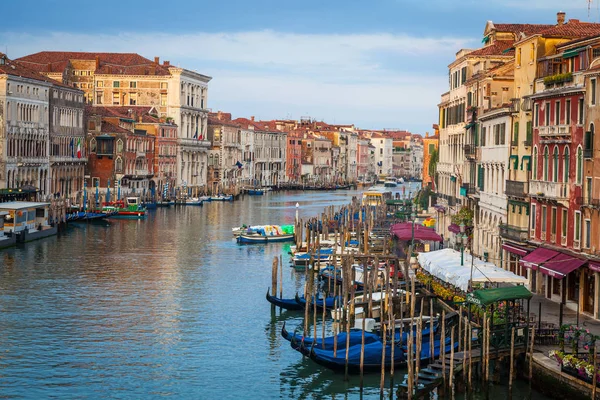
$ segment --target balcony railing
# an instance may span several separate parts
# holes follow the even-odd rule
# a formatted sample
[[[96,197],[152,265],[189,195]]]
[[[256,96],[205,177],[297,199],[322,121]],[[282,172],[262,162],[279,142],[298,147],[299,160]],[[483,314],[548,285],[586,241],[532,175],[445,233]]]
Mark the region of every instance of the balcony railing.
[[[518,140],[512,140],[511,142],[511,146],[516,147],[518,146]]]
[[[538,127],[538,132],[541,137],[546,137],[563,136],[570,135],[570,125],[550,125],[548,126],[542,126]]]
[[[506,180],[506,189],[505,194],[508,196],[523,198],[527,197],[528,189],[528,182],[524,182],[511,180]]]
[[[567,200],[569,197],[569,184],[564,182],[551,182],[547,181],[531,180],[529,184],[529,193],[531,197],[545,198],[557,200]]]
[[[523,111],[530,111],[532,110],[531,103],[531,99],[529,98],[525,98],[522,100],[521,109]]]
[[[532,146],[532,139],[527,139],[523,141],[525,147],[526,145],[526,147],[529,146],[529,147]]]
[[[593,157],[593,149],[584,149],[583,151],[583,155],[585,159],[592,159]]]
[[[518,241],[525,242],[528,238],[528,233],[527,228],[522,228],[514,226],[508,225],[500,225],[500,236],[503,238]]]
[[[520,110],[520,99],[516,98],[512,98],[514,99],[511,99],[510,110],[511,113],[518,113]]]
[[[467,144],[463,146],[463,147],[465,154],[465,156],[466,158],[475,159],[477,154],[477,148],[475,145],[469,144]]]

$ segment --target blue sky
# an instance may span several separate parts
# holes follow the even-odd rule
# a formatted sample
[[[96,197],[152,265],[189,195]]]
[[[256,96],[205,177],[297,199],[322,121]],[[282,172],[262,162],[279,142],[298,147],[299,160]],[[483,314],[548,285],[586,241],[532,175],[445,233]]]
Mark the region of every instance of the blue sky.
[[[151,59],[155,57],[214,77],[209,86],[209,108],[231,112],[236,116],[254,116],[261,119],[311,117],[337,123],[353,123],[365,129],[405,129],[418,133],[430,131],[437,118],[437,104],[441,93],[447,90],[447,66],[460,48],[475,48],[479,46],[486,21],[520,23],[555,23],[557,10],[565,11],[568,18],[597,22],[600,18],[599,0],[594,0],[588,13],[588,0],[420,0],[302,0],[236,0],[206,1],[104,0],[99,8],[98,2],[53,0],[38,0],[3,4],[3,14],[12,18],[2,20],[0,28],[0,49],[13,58],[43,50],[135,52]]]

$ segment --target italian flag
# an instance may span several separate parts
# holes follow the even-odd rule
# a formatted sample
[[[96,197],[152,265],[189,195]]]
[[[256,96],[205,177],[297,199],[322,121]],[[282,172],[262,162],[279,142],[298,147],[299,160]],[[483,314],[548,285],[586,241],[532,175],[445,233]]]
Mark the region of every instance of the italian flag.
[[[82,154],[81,147],[81,140],[82,139],[78,138],[77,143],[77,158],[81,158]]]

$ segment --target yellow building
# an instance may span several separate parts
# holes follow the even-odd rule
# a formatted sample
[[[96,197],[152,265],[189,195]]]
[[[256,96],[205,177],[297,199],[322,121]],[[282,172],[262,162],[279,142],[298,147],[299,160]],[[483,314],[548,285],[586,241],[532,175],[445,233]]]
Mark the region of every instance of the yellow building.
[[[431,158],[432,153],[438,150],[439,140],[439,129],[436,123],[433,127],[435,131],[434,135],[429,136],[429,132],[426,132],[425,138],[423,140],[423,165],[422,186],[435,186],[429,170],[429,165]]]

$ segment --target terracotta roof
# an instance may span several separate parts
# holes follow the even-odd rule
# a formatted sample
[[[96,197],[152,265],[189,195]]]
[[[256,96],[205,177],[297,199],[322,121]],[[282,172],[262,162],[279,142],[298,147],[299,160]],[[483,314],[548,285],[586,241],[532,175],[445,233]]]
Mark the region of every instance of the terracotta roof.
[[[117,134],[115,133],[126,134],[132,134],[132,132],[121,127],[113,124],[107,121],[103,120],[101,123],[101,132],[104,133],[110,133]]]
[[[510,32],[516,34],[524,33],[527,36],[540,33],[547,29],[551,28],[555,25],[543,24],[514,24],[494,23],[494,25],[496,32]]]
[[[135,53],[105,53],[83,52],[74,52],[44,51],[19,58],[18,61],[30,68],[42,73],[55,72],[62,72],[67,67],[68,63],[74,60],[95,62],[98,61],[98,66],[94,69],[96,74],[146,75],[170,75],[168,68],[162,65],[158,64]]]
[[[477,50],[471,52],[466,55],[469,56],[486,56],[490,55],[505,56],[514,56],[514,49],[512,49],[514,42],[515,41],[506,41],[498,40],[491,45],[485,46]],[[510,51],[505,51],[510,48]]]
[[[545,37],[555,37],[570,38],[574,39],[589,36],[600,35],[600,23],[593,23],[581,22],[578,20],[571,19],[566,23],[562,25],[558,25],[543,31],[541,34]]]
[[[225,120],[221,120],[216,117],[209,115],[208,119],[208,123],[211,125],[217,125],[235,127],[240,127],[240,124],[236,123],[232,121]]]
[[[86,105],[86,109],[85,110],[88,115],[99,115],[103,117],[113,117],[129,119],[135,119],[136,122],[139,122],[139,117],[142,116],[142,123],[160,123],[160,119],[154,117],[149,113],[154,107],[146,106],[121,106],[111,107]]]
[[[260,131],[264,130],[261,124],[256,121],[253,121],[249,119],[245,118],[238,118],[233,120],[232,121],[232,122],[237,124],[241,127],[245,129],[250,129],[250,127],[253,127],[255,131]]]
[[[42,81],[58,86],[67,87],[73,90],[79,90],[72,87],[61,83],[47,77],[29,68],[18,61],[10,60],[4,53],[0,53],[0,58],[4,58],[4,64],[0,66],[0,74],[4,74]]]

